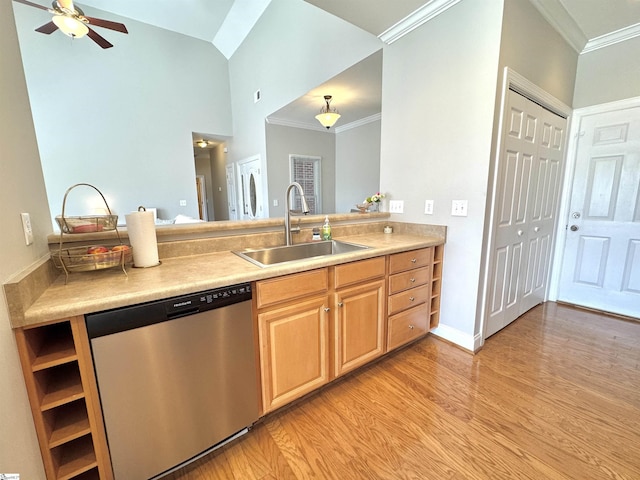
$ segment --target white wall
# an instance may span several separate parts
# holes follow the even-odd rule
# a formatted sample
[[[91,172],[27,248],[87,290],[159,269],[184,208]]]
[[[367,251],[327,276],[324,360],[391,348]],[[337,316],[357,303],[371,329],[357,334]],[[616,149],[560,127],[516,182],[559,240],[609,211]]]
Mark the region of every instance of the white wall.
[[[57,32],[47,36],[32,31],[50,18],[48,12],[15,3],[16,20],[39,147],[52,215],[60,214],[65,190],[77,182],[88,182],[99,188],[105,195],[110,205],[121,217],[141,205],[158,208],[160,218],[171,218],[179,213],[198,217],[191,132],[231,134],[231,109],[227,59],[209,43],[87,7],[86,14],[125,23],[129,31],[128,35],[97,28],[115,46],[104,51],[88,38],[75,41]],[[85,214],[94,205],[83,203],[83,192],[91,189],[75,189],[69,197],[70,214]],[[187,207],[178,206],[181,199],[187,200]]]
[[[385,48],[383,70],[381,170],[381,189],[389,195],[389,199],[404,200],[404,214],[393,214],[391,220],[448,225],[448,233],[445,256],[440,326],[437,333],[467,348],[473,348],[481,259],[496,87],[502,13],[502,1],[478,2],[462,1],[439,16]],[[467,217],[451,217],[451,200],[468,200],[469,210]],[[434,199],[434,215],[424,215],[424,199]]]
[[[623,42],[580,55],[578,62],[577,73],[573,103],[573,108],[580,108],[640,96],[640,38],[636,37]]]
[[[0,282],[4,283],[12,276],[32,264],[45,255],[48,250],[45,236],[51,232],[45,188],[35,138],[35,133],[28,102],[27,92],[12,9],[14,3],[9,0],[0,0],[0,108],[0,201],[3,219],[0,254]],[[23,479],[41,480],[45,477],[18,357],[14,335],[10,325],[7,305],[3,294],[0,307],[0,473],[20,473]],[[31,213],[35,244],[25,246],[20,217],[21,212]]]
[[[379,191],[380,187],[380,157],[381,121],[377,120],[358,127],[349,129],[336,133],[336,171],[335,180],[336,200],[335,211],[340,213],[349,212],[354,209],[356,204],[362,203],[364,199]]]

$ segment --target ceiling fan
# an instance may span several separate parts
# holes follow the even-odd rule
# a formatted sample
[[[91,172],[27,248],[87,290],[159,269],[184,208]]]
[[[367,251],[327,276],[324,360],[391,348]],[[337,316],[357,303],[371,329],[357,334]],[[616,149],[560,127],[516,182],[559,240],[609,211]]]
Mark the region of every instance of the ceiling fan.
[[[13,0],[19,3],[23,4],[47,11],[53,14],[52,20],[46,24],[36,29],[39,33],[50,34],[59,29],[67,35],[73,38],[80,38],[86,35],[104,49],[114,46],[91,28],[90,25],[105,28],[127,34],[128,32],[124,24],[87,16],[85,16],[83,12],[79,7],[75,6],[72,0],[53,0],[51,9],[46,7],[26,0]]]

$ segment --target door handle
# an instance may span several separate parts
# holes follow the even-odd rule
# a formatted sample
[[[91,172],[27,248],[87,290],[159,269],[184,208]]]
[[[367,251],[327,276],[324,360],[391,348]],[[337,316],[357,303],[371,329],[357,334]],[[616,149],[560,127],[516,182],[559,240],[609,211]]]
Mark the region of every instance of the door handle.
[[[571,225],[570,228],[571,231],[575,231],[579,230],[579,227],[576,225]]]

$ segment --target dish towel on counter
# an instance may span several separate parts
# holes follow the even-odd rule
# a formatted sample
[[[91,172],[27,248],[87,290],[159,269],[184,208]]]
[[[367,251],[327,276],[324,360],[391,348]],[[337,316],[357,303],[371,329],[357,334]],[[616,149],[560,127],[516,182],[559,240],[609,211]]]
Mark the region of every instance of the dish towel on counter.
[[[125,215],[127,229],[133,252],[134,267],[151,267],[160,264],[159,260],[155,227],[154,211],[146,211],[143,207],[139,207],[138,211]]]

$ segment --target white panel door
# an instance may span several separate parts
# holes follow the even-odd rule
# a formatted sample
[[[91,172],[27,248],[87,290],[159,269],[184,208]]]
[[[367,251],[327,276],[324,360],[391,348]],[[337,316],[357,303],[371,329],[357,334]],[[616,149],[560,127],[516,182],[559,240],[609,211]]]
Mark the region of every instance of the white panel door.
[[[498,166],[499,171],[496,188],[495,222],[493,247],[490,253],[490,280],[487,319],[485,338],[498,331],[544,299],[548,282],[551,247],[551,242],[553,238],[558,198],[559,182],[565,142],[566,120],[552,113],[513,91],[509,91],[504,116],[503,145]]]
[[[242,206],[240,213],[240,219],[247,220],[260,218],[264,218],[264,214],[262,192],[262,166],[260,157],[257,156],[238,162],[239,174],[239,189],[241,194]]]
[[[227,195],[228,206],[229,220],[238,220],[237,203],[237,199],[236,186],[234,164],[226,165],[226,173]]]
[[[634,317],[640,317],[640,106],[615,111],[586,115],[581,118],[571,199],[558,296],[559,300],[588,307]]]

